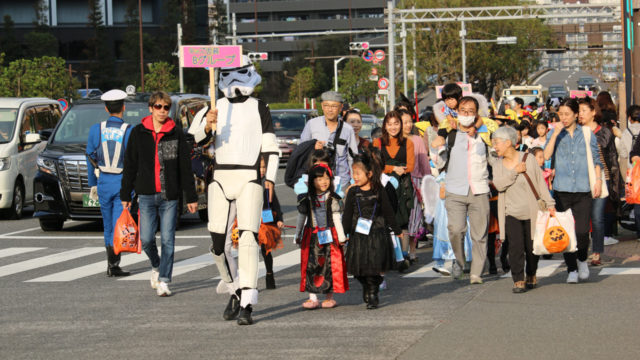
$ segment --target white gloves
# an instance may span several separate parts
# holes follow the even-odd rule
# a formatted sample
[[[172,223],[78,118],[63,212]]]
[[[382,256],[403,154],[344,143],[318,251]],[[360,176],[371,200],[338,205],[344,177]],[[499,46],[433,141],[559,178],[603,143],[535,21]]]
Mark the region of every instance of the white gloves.
[[[99,200],[97,190],[97,186],[92,186],[90,190],[89,198],[94,201],[98,201]]]

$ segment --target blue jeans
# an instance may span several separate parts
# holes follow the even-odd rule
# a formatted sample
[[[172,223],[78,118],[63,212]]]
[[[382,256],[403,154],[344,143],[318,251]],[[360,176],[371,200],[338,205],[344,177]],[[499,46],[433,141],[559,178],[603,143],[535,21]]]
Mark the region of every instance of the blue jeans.
[[[592,200],[591,218],[592,228],[591,236],[592,244],[592,251],[595,253],[603,253],[604,251],[605,216],[604,212],[608,199],[609,198],[598,198]]]
[[[149,258],[152,268],[159,268],[159,280],[168,283],[171,281],[174,258],[175,235],[177,216],[177,200],[163,200],[160,192],[153,195],[138,195],[140,218],[139,229],[143,249]],[[161,258],[158,254],[155,237],[155,234],[158,227],[158,219],[160,220],[161,244]]]
[[[104,240],[105,246],[113,246],[113,241],[115,225],[123,210],[120,198],[120,183],[114,184],[98,185],[98,194],[104,229]]]

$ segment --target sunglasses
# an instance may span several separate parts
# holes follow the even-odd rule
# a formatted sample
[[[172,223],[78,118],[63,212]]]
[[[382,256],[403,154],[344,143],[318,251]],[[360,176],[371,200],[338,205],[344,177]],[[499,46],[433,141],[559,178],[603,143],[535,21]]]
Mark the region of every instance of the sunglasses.
[[[152,107],[157,110],[164,108],[165,111],[169,111],[171,107],[171,105],[154,104]]]

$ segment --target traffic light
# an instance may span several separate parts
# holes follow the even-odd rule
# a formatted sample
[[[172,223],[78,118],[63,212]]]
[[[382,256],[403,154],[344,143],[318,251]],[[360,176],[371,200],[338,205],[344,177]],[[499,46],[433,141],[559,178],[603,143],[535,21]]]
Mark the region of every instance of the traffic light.
[[[349,49],[352,50],[368,50],[369,48],[369,43],[367,42],[350,42],[349,45]]]
[[[249,58],[252,62],[257,61],[264,61],[268,60],[268,53],[264,52],[250,52],[248,55]]]

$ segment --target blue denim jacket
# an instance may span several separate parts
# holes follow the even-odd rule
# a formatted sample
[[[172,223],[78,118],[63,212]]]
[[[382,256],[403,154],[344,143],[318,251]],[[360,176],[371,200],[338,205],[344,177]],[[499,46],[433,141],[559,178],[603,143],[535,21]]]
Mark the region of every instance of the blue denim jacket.
[[[563,192],[591,192],[588,171],[588,164],[586,156],[586,150],[584,134],[581,126],[577,125],[572,137],[564,128],[556,139],[555,147],[552,158],[554,164],[555,174],[553,182],[553,190]],[[600,159],[597,142],[595,134],[592,134],[590,141],[591,150],[594,166],[599,165],[602,170],[602,163]],[[547,144],[555,130],[554,128],[547,135]]]

